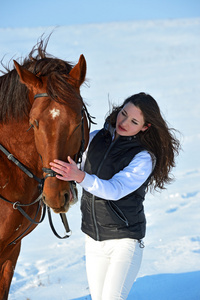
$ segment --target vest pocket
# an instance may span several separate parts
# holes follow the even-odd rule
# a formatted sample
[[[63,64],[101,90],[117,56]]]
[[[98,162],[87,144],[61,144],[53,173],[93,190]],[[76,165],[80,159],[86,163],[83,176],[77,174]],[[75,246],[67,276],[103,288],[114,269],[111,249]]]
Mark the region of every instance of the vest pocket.
[[[116,204],[112,201],[107,201],[108,205],[112,211],[115,215],[116,216],[117,216],[119,220],[123,221],[124,224],[125,222],[126,227],[129,227],[129,223],[128,220],[124,214]]]

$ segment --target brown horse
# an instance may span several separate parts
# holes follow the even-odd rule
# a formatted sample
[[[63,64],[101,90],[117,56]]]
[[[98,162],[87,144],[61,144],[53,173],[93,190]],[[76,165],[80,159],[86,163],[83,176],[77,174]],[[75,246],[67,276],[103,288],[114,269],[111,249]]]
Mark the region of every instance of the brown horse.
[[[0,300],[4,300],[8,298],[9,289],[17,259],[19,255],[22,236],[26,235],[34,229],[40,219],[42,209],[40,205],[38,182],[45,178],[43,186],[42,201],[56,213],[62,213],[67,212],[71,202],[70,193],[74,196],[74,191],[70,192],[70,182],[59,181],[50,170],[49,163],[56,158],[66,161],[68,155],[77,160],[79,155],[87,146],[89,134],[88,119],[89,115],[81,97],[79,88],[85,79],[86,71],[86,62],[84,56],[80,56],[79,61],[75,66],[65,61],[52,57],[46,53],[48,38],[45,42],[42,38],[20,65],[15,61],[15,69],[6,72],[0,79],[0,143],[1,147],[0,156]],[[23,210],[27,218],[20,212]]]

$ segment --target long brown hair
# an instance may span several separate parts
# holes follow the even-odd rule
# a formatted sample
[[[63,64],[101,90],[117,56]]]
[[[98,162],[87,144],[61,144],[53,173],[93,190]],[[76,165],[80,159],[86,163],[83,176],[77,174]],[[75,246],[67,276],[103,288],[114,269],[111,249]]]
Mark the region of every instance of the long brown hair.
[[[138,136],[142,144],[145,148],[149,152],[154,154],[156,158],[156,164],[149,183],[150,186],[155,189],[165,189],[165,184],[169,184],[173,179],[170,173],[171,169],[175,166],[175,156],[178,155],[180,148],[180,141],[175,137],[175,128],[169,128],[166,121],[164,119],[161,114],[160,109],[157,103],[153,97],[145,93],[141,92],[130,97],[126,99],[122,105],[118,106],[114,106],[111,113],[105,120],[114,127],[116,126],[116,120],[118,114],[125,105],[130,102],[140,109],[143,114],[144,119],[146,127],[150,124],[147,130],[139,132],[137,136]]]

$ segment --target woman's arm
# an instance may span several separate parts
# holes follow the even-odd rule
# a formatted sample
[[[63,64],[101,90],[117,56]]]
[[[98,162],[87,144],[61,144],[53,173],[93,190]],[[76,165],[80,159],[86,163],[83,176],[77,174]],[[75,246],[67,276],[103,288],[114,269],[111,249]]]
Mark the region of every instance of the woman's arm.
[[[94,195],[104,199],[111,200],[118,200],[132,192],[138,189],[148,178],[152,171],[152,159],[150,154],[146,151],[142,151],[133,158],[129,165],[108,180],[99,179],[96,175],[90,175],[78,169],[75,162],[69,157],[69,164],[61,161],[55,160],[54,163],[50,163],[52,169],[62,176],[57,175],[55,176],[59,179],[68,181],[73,180],[77,181],[84,189]]]
[[[80,184],[84,189],[94,195],[104,199],[111,200],[118,200],[136,190],[147,180],[152,171],[152,159],[150,155],[147,151],[142,151],[133,158],[129,165],[119,172],[114,175],[111,179],[107,180],[100,179],[95,175],[90,175],[86,173],[83,180]]]

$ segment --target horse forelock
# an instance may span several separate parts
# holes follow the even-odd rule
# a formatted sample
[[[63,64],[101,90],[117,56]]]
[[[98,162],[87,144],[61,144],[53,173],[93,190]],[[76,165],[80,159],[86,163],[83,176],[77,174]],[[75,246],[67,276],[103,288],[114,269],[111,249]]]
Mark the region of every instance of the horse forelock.
[[[59,103],[66,104],[73,110],[80,109],[78,108],[83,106],[83,101],[81,96],[77,91],[71,84],[67,82],[67,77],[69,76],[62,76],[58,74],[53,73],[48,76],[47,85],[47,92],[50,97],[54,100]]]
[[[71,63],[54,57],[46,53],[46,47],[48,42],[48,38],[46,41],[42,40],[36,45],[32,49],[27,58],[26,57],[20,65],[40,77],[45,76],[47,77],[47,92],[52,99],[63,104],[66,103],[75,109],[77,105],[76,99],[82,100],[80,95],[67,81],[68,75],[73,66]],[[15,69],[13,69],[6,74],[0,77],[0,122],[7,122],[10,118],[21,119],[28,116],[31,107],[28,95],[28,90],[26,86],[19,81],[18,75]]]

